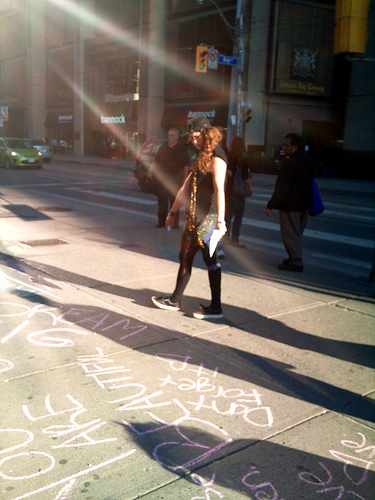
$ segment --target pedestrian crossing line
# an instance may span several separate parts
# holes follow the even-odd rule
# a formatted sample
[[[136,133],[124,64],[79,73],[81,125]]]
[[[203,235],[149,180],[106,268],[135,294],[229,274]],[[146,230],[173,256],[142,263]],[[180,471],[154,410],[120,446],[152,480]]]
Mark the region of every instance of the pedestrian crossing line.
[[[86,205],[93,206],[104,209],[116,211],[126,213],[144,218],[151,219],[155,219],[155,214],[151,214],[137,210],[128,209],[124,207],[114,206],[99,203],[95,202],[91,202],[67,196],[59,195],[51,193],[48,193],[48,196],[62,199]],[[40,191],[36,190],[30,190],[35,192],[40,194]]]
[[[72,184],[79,185],[92,185],[93,181],[76,182],[68,181],[64,181],[58,177],[54,177],[57,181],[58,182],[41,183],[24,185],[22,184],[8,185],[3,187],[9,188],[13,188],[11,189],[18,188],[26,189],[38,187],[44,188],[42,187],[58,187],[71,186]]]
[[[312,230],[304,230],[304,236],[322,240],[345,244],[353,246],[358,246],[362,248],[374,248],[374,241],[330,233]],[[49,196],[63,199],[100,208],[126,213],[149,219],[154,219],[156,214],[151,214],[130,209],[124,207],[112,206],[66,196],[48,193]],[[268,230],[276,231],[280,231],[279,224],[265,221],[260,221],[243,217],[242,224],[252,227],[256,227]],[[265,244],[266,240],[259,240]],[[40,191],[35,190],[39,195]],[[271,244],[268,240],[267,245]],[[242,240],[246,238],[241,236]]]
[[[320,231],[305,229],[303,235],[304,237],[313,238],[326,241],[331,241],[337,243],[341,243],[353,246],[357,246],[363,248],[374,248],[374,241],[371,240],[353,237]],[[276,231],[280,231],[280,227],[279,224],[265,221],[261,221],[244,217],[242,220],[242,224],[247,226],[260,228],[270,230]]]
[[[368,270],[371,268],[371,263],[350,258],[341,257],[336,254],[331,256],[327,253],[324,254],[319,252],[315,252],[304,248],[305,261],[309,261],[316,260],[325,265],[328,263],[340,269],[343,264],[349,268],[362,268]],[[285,253],[285,249],[282,243],[271,241],[266,241],[261,239],[241,235],[241,241],[246,242],[248,249],[252,249],[255,251],[275,255],[280,255],[280,253]]]
[[[146,205],[157,205],[157,200],[152,200],[135,197],[120,195],[103,191],[104,192],[100,192],[88,189],[88,190],[72,187],[67,189],[83,193],[88,193],[107,198],[120,200],[125,201]]]
[[[324,202],[325,208],[324,214],[322,214],[323,217],[328,216],[337,216],[345,218],[345,220],[351,219],[356,220],[372,222],[375,223],[375,209],[371,207],[355,206],[355,211],[358,213],[348,212],[342,211],[343,206],[347,205]],[[259,195],[247,199],[247,203],[251,206],[252,205],[262,206],[266,209],[267,202],[271,197],[268,195]],[[256,198],[262,198],[266,198],[266,200],[258,199]]]

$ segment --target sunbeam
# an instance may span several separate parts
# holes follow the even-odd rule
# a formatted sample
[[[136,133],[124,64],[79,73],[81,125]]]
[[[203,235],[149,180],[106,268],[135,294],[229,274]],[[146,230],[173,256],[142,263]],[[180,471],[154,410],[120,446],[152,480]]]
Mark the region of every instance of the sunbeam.
[[[101,32],[114,41],[122,43],[126,47],[139,54],[140,57],[147,57],[149,61],[156,62],[161,65],[191,81],[197,83],[201,86],[214,91],[220,90],[221,86],[221,82],[217,77],[206,74],[203,82],[200,76],[192,72],[192,68],[190,63],[183,60],[173,47],[170,51],[165,47],[153,42],[146,44],[140,43],[139,37],[139,33],[133,34],[119,26],[101,17],[96,16],[93,12],[70,0],[48,0],[58,8],[76,17],[81,24],[92,27]],[[165,53],[165,59],[160,56]]]

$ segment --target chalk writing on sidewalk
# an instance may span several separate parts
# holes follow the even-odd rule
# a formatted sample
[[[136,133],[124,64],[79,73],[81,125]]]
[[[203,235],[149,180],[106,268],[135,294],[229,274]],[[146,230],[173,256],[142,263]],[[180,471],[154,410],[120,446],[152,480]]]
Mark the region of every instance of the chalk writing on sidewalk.
[[[335,479],[333,474],[328,466],[323,462],[319,462],[316,472],[301,472],[299,475],[300,480],[317,487],[316,493],[320,495],[324,493],[333,492],[337,493],[336,500],[339,500],[349,495],[362,500],[367,500],[352,490],[364,483],[367,479],[369,470],[374,465],[375,445],[366,446],[366,439],[365,435],[361,433],[357,433],[360,440],[356,441],[342,440],[340,450],[329,450],[330,454],[337,460],[345,463],[342,469],[343,477]],[[350,486],[349,490],[341,483],[348,479]],[[348,455],[346,448],[350,448],[355,451]],[[358,474],[359,470],[361,474],[357,477],[353,477]]]
[[[190,500],[210,500],[215,497],[211,497],[211,495],[216,495],[217,498],[224,498],[224,494],[223,494],[216,490],[211,487],[214,485],[215,479],[215,474],[213,474],[211,478],[208,482],[203,478],[197,474],[192,474],[191,477],[192,481],[199,486],[203,488],[204,488],[204,497],[194,497]]]
[[[209,377],[208,371],[204,371],[204,365],[200,364],[198,369],[189,367],[188,363],[190,356],[172,355],[164,355],[160,353],[155,356],[161,360],[167,362],[172,370],[176,372],[186,371],[188,375],[192,372],[196,374],[196,379],[179,377],[175,379],[170,375],[161,380],[161,388],[169,384],[176,386],[179,391],[198,393],[198,401],[187,401],[198,413],[202,408],[212,410],[215,414],[226,415],[241,415],[246,423],[260,427],[272,427],[273,421],[273,417],[270,406],[262,406],[261,394],[254,388],[247,392],[239,388],[231,388],[225,389],[220,385],[213,383]],[[213,378],[216,378],[218,371],[218,367],[214,367]]]
[[[47,353],[60,348],[75,348],[76,366],[69,368],[75,377],[86,380],[91,397],[77,396],[74,386],[65,387],[63,379],[55,394],[52,386],[20,403],[16,423],[0,429],[0,442],[5,443],[0,450],[0,477],[7,482],[6,491],[10,500],[19,500],[31,497],[43,498],[47,491],[54,500],[76,496],[80,478],[135,456],[137,448],[129,445],[130,439],[123,439],[124,432],[148,452],[150,458],[169,474],[189,475],[197,494],[191,500],[225,499],[223,467],[220,472],[213,470],[224,456],[235,451],[235,436],[229,432],[231,422],[240,422],[245,436],[258,436],[274,426],[274,416],[269,399],[270,395],[251,383],[239,385],[222,372],[218,362],[202,362],[184,350],[180,352],[136,353],[140,357],[149,355],[155,375],[146,380],[141,378],[136,365],[127,364],[128,358],[106,355],[100,346],[87,355],[87,343],[80,345],[80,340],[89,338],[96,347],[97,335],[110,334],[112,339],[120,344],[128,338],[146,331],[149,326],[109,311],[83,306],[67,306],[53,302],[34,305],[12,302],[0,302],[0,343],[7,346],[17,345],[18,340],[26,341],[35,349],[44,349]],[[364,433],[344,439],[328,451],[334,461],[317,460],[309,469],[293,473],[293,478],[310,491],[310,497],[344,500],[348,499],[371,500],[361,495],[361,488],[369,479],[368,474],[374,463],[375,447],[368,442]],[[234,488],[245,492],[258,500],[288,500],[274,477],[272,469],[258,466],[251,460],[241,471],[231,471]],[[0,288],[18,292],[19,297],[48,292],[44,288],[0,277]],[[14,370],[14,360],[0,358],[0,374]],[[74,455],[74,469],[64,474],[62,466]],[[90,453],[99,449],[97,462],[91,464]],[[204,477],[204,467],[209,464],[211,468],[208,477]],[[97,400],[101,403],[99,415],[96,406]],[[59,299],[49,292],[48,299]],[[199,474],[190,471],[198,466]]]
[[[14,366],[12,362],[8,360],[2,359],[0,359],[0,373],[4,373],[13,368],[14,368]]]
[[[78,448],[89,446],[101,446],[118,441],[116,437],[110,436],[111,430],[101,418],[91,419],[83,417],[90,412],[73,396],[67,393],[64,400],[59,400],[49,394],[44,397],[45,410],[37,413],[30,408],[30,404],[24,404],[22,408],[24,415],[33,424],[45,423],[40,431],[40,425],[36,429],[37,435],[30,430],[19,428],[0,429],[0,436],[4,437],[4,441],[14,443],[4,449],[0,450],[0,477],[5,480],[19,482],[42,476],[48,477],[50,472],[56,469],[56,462],[55,453],[62,449],[73,448],[76,455]],[[136,449],[132,449],[120,455],[101,461],[97,465],[87,464],[87,468],[78,471],[74,474],[51,483],[17,497],[13,500],[20,500],[59,486],[64,485],[60,493],[69,491],[73,488],[76,478],[90,473],[100,468],[132,455]],[[35,447],[35,442],[42,443],[42,434],[51,440],[47,450],[27,449],[31,446]],[[24,473],[25,460],[27,460],[27,474]],[[100,437],[95,435],[100,430]],[[103,439],[103,432],[108,435]],[[60,460],[60,464],[64,463],[65,459]],[[52,424],[57,419],[58,424]],[[9,492],[14,488],[8,488]]]
[[[171,353],[158,353],[153,356],[160,364],[160,370],[154,368],[159,376],[151,378],[148,384],[139,380],[137,370],[119,362],[112,356],[106,356],[102,348],[97,347],[92,354],[76,356],[77,365],[82,377],[105,396],[109,410],[121,415],[123,426],[140,441],[152,443],[149,453],[150,457],[163,468],[177,474],[187,474],[197,466],[217,463],[235,443],[224,424],[231,419],[241,417],[250,429],[262,428],[263,422],[249,420],[247,410],[253,408],[268,408],[266,422],[269,426],[273,424],[271,408],[265,405],[259,388],[248,385],[246,390],[230,385],[232,379],[222,374],[218,366],[209,367],[190,356]],[[62,499],[68,495],[74,496],[79,478],[133,456],[136,451],[135,446],[119,454],[114,447],[120,442],[110,421],[97,416],[92,417],[90,407],[71,392],[57,397],[52,393],[36,397],[21,406],[22,415],[31,426],[0,429],[0,437],[6,437],[7,448],[0,450],[0,477],[9,483],[26,484],[32,479],[40,478],[41,486],[31,489],[23,488],[23,492],[9,498],[19,500],[51,492],[54,500]],[[316,467],[296,474],[295,478],[311,490],[311,498],[334,494],[336,500],[356,499],[371,500],[360,494],[360,488],[368,479],[367,474],[374,462],[375,447],[368,442],[363,432],[341,441],[340,445],[329,450],[336,464],[317,461]],[[248,491],[255,499],[288,500],[272,477],[273,470],[255,465],[252,458],[245,474],[235,470],[231,474],[235,489]],[[215,470],[208,477],[193,472],[190,477],[191,482],[197,489],[197,494],[189,500],[230,499],[220,485],[226,481]],[[76,454],[97,447],[107,452],[96,465],[80,459],[81,468],[65,476],[58,468],[60,477],[56,478],[57,466],[66,461],[70,450]],[[342,476],[338,476],[337,461],[342,463]],[[215,436],[212,443],[204,440],[206,435]],[[191,429],[199,429],[199,434],[190,435]],[[27,460],[31,465],[26,468],[21,464]],[[351,486],[344,484],[344,478]]]
[[[0,338],[0,343],[5,344],[15,337],[33,329],[33,318],[39,319],[41,316],[44,320],[49,319],[52,327],[46,329],[34,331],[26,335],[27,340],[33,344],[46,347],[71,347],[75,345],[77,336],[87,336],[91,333],[98,334],[104,334],[114,331],[118,332],[117,341],[122,341],[147,329],[147,325],[134,325],[130,318],[113,319],[115,313],[103,312],[99,313],[90,308],[70,308],[61,314],[61,310],[65,306],[53,307],[40,304],[33,307],[9,302],[0,302],[0,324],[7,325],[8,320],[20,317],[21,321],[16,327],[2,328],[3,332],[9,332]],[[83,329],[70,328],[65,325],[77,325]]]

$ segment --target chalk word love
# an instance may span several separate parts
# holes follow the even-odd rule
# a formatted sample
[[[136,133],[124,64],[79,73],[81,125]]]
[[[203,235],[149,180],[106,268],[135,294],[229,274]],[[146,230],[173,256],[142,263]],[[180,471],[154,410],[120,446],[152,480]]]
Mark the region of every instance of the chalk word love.
[[[342,440],[341,445],[354,450],[354,454],[344,453],[341,451],[329,450],[331,455],[336,459],[344,463],[343,470],[344,475],[351,485],[349,490],[339,482],[334,485],[334,477],[330,470],[323,462],[319,462],[320,471],[316,473],[308,472],[301,472],[298,477],[305,482],[319,488],[316,493],[321,494],[330,492],[334,492],[338,495],[335,500],[339,500],[350,495],[352,497],[362,500],[367,500],[352,489],[361,485],[367,480],[369,469],[374,465],[375,445],[366,446],[366,436],[361,433],[357,433],[361,440],[357,441]],[[358,473],[360,471],[359,477],[356,478],[352,476]]]

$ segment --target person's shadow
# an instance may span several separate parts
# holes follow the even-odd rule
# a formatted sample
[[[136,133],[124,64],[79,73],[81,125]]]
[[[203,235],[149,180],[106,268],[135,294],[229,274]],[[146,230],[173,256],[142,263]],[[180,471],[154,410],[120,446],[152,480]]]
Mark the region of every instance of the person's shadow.
[[[366,448],[371,443],[365,439],[366,430],[360,436],[355,432],[344,441],[341,436],[329,436],[329,441],[325,441],[322,455],[299,450],[295,447],[277,443],[282,439],[267,440],[249,439],[231,440],[221,428],[205,421],[195,422],[187,417],[186,422],[178,422],[162,425],[155,422],[122,422],[126,436],[147,453],[158,465],[178,477],[177,481],[187,481],[190,485],[187,491],[196,493],[195,498],[212,498],[207,496],[208,491],[222,499],[229,490],[253,499],[309,499],[318,498],[320,494],[336,490],[337,498],[345,498],[350,495],[363,500],[373,498],[375,473],[369,470],[373,463],[373,446]],[[165,492],[168,497],[168,482],[174,488],[186,489],[188,485],[176,485],[176,480],[169,480],[167,475]],[[314,450],[316,437],[313,432],[311,436],[304,436],[303,440],[310,440]],[[291,440],[292,429],[283,437]],[[299,442],[298,433],[293,437]]]
[[[352,391],[338,387],[315,378],[295,372],[295,366],[237,348],[225,346],[219,343],[193,336],[189,341],[190,346],[194,346],[203,351],[212,355],[221,353],[220,358],[226,357],[225,350],[231,360],[231,364],[224,363],[220,370],[223,374],[243,380],[265,388],[327,409],[371,422],[375,422],[375,401],[369,397],[363,396]],[[144,324],[137,320],[101,307],[93,306],[88,307],[80,304],[63,304],[54,302],[36,294],[29,294],[25,296],[24,291],[13,290],[13,294],[27,299],[37,304],[40,296],[40,303],[56,308],[65,322],[92,332],[96,335],[101,335],[123,346],[133,349],[138,349],[155,344],[159,350],[161,344],[165,344],[165,350],[172,339],[186,340],[188,336],[184,333],[182,337],[174,331],[154,325]],[[142,297],[146,307],[152,307],[149,301],[152,290],[143,289],[136,292],[122,287],[122,293],[131,294],[138,304]],[[374,350],[367,346],[351,344],[352,360],[356,359],[355,349],[365,352]],[[300,336],[301,332],[280,324],[281,332],[288,331],[290,338]],[[111,326],[100,319],[111,317]],[[318,348],[324,352],[324,342],[322,338]],[[242,369],[234,371],[231,367],[233,363]],[[146,353],[153,355],[153,350],[148,349]],[[327,345],[331,347],[333,341],[329,340]],[[190,359],[189,363],[199,364]],[[214,357],[211,361],[214,370]],[[336,341],[339,347],[341,341]],[[277,324],[277,320],[270,320]],[[239,329],[238,324],[233,326]],[[365,358],[363,354],[359,359]]]
[[[297,498],[313,498],[322,493],[336,490],[360,498],[371,498],[371,481],[374,474],[363,467],[372,462],[372,446],[365,445],[366,426],[362,435],[345,436],[346,441],[340,441],[341,436],[333,437],[332,445],[341,448],[330,448],[333,459],[326,459],[317,454],[301,451],[267,439],[234,440],[218,425],[196,418],[181,418],[170,425],[160,420],[137,422],[137,413],[131,423],[126,421],[126,415],[122,414],[124,429],[130,439],[147,452],[154,461],[171,474],[190,482],[203,498],[208,487],[218,490],[223,487],[260,500],[264,498]],[[44,304],[49,308],[55,308],[64,322],[109,339],[121,346],[141,351],[143,356],[154,356],[162,351],[166,356],[175,354],[176,344],[172,339],[184,343],[187,338],[190,350],[195,347],[203,354],[205,369],[214,371],[218,360],[214,354],[220,350],[222,359],[230,355],[232,361],[219,367],[221,374],[321,407],[370,422],[375,420],[375,400],[293,371],[295,366],[197,337],[182,336],[171,330],[150,324],[146,325],[138,320],[102,307],[95,307],[72,303],[62,304],[34,293],[24,294],[24,290],[13,289],[10,293],[32,302]],[[105,288],[107,292],[126,297],[146,307],[152,307],[149,297],[154,291],[143,289],[136,291],[91,279],[74,273],[68,273],[52,266],[22,267],[22,263],[13,262],[13,267],[28,276],[30,280],[43,286],[52,278],[88,286]],[[280,331],[276,338],[281,343],[285,335],[288,344],[314,350],[314,336],[287,327],[277,320],[270,320],[249,310],[252,319],[247,330],[251,336],[255,325],[261,325],[256,331],[256,335],[263,335],[262,324],[271,321]],[[364,361],[370,365],[370,357],[365,353],[370,347],[357,344],[349,350],[346,342],[319,339],[317,352],[333,356],[337,353],[354,362]],[[189,358],[189,366],[200,368],[202,359]],[[110,316],[111,328],[100,320]],[[317,439],[321,449],[322,429]],[[224,323],[238,328],[242,325]],[[233,371],[237,359],[239,368]],[[188,302],[196,299],[187,296]],[[315,434],[310,437],[314,441]]]

